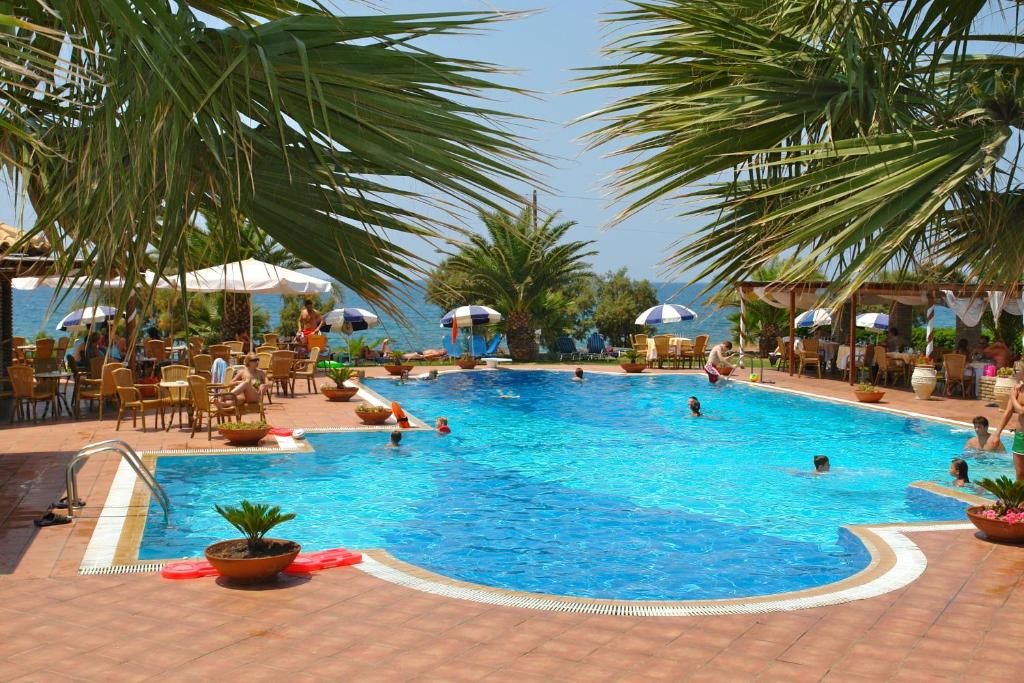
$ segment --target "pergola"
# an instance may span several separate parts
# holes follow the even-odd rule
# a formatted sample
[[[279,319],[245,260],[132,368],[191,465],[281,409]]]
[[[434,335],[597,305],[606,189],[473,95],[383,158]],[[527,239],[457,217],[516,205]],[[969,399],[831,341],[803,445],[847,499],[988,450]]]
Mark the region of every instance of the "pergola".
[[[19,229],[4,223],[0,222],[0,374],[4,374],[12,361],[13,353],[11,342],[13,335],[13,302],[12,279],[16,277],[34,276],[38,278],[55,274],[51,245],[42,236],[35,236],[22,245],[18,252],[11,252],[12,247],[23,239],[25,233]]]
[[[934,310],[936,305],[944,304],[951,308],[960,320],[971,327],[977,325],[987,303],[996,316],[1003,311],[1024,316],[1024,303],[1021,283],[999,286],[957,283],[888,283],[872,282],[861,285],[849,298],[849,339],[852,347],[856,334],[857,306],[899,303],[910,306],[927,306],[926,356],[931,356],[934,350]],[[761,301],[777,308],[787,308],[789,313],[788,357],[793,358],[795,337],[795,317],[798,309],[810,309],[820,304],[832,283],[824,281],[776,282],[745,281],[736,284],[740,305],[740,349],[746,345],[746,301]],[[850,353],[850,383],[854,384],[856,373],[856,354]],[[789,375],[794,374],[794,363],[789,363]]]

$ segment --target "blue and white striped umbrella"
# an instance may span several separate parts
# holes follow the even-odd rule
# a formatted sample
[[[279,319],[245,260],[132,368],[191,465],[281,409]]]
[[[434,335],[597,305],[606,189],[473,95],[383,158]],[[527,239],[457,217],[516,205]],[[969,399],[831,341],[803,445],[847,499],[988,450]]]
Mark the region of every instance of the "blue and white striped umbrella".
[[[856,321],[857,328],[858,327],[882,331],[887,331],[889,328],[889,315],[882,313],[865,313],[857,316]]]
[[[832,318],[830,312],[826,309],[811,309],[801,314],[794,319],[795,327],[800,328],[810,328],[832,324]]]
[[[380,324],[379,317],[375,314],[365,309],[349,307],[331,310],[324,317],[324,324],[332,328],[337,326],[343,334],[349,335],[356,331],[361,331],[376,327]]]
[[[56,329],[60,331],[72,329],[80,329],[86,326],[109,321],[113,319],[117,316],[117,312],[115,308],[107,306],[98,306],[94,307],[88,307],[73,311],[67,315],[57,324]]]
[[[482,325],[500,322],[502,318],[501,314],[497,311],[485,306],[472,306],[462,306],[454,309],[445,314],[440,321],[440,327],[452,328],[453,321],[457,323],[459,327],[468,327],[476,325]]]
[[[663,304],[651,308],[640,314],[636,319],[635,324],[645,326],[681,322],[695,319],[696,313],[685,306],[672,304]]]

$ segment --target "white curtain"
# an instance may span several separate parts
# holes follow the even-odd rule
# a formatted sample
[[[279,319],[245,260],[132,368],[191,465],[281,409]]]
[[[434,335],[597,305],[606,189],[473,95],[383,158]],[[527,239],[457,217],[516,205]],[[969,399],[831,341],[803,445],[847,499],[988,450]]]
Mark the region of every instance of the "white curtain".
[[[989,304],[994,317],[998,319],[1000,313],[1005,311],[1011,315],[1020,315],[1024,314],[1024,306],[1020,299],[1007,299],[1005,292],[999,291],[991,291],[989,294]]]
[[[954,311],[955,315],[968,327],[973,327],[979,325],[985,306],[985,301],[980,298],[957,298],[951,290],[942,290],[945,297],[947,306]]]

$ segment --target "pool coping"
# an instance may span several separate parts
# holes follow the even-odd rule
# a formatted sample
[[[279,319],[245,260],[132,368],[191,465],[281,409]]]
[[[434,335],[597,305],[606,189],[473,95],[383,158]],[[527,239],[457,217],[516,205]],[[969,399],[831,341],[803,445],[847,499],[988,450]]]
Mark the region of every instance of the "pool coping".
[[[880,596],[909,585],[924,572],[928,561],[907,533],[973,530],[971,523],[951,521],[947,522],[917,522],[843,526],[866,548],[870,557],[867,567],[844,579],[804,590],[740,598],[701,600],[631,600],[573,597],[505,589],[457,580],[399,560],[383,549],[364,550],[364,562],[355,568],[380,579],[426,593],[487,604],[551,611],[630,616],[687,616],[770,613],[813,608]],[[125,461],[121,462],[80,566],[79,574],[114,574],[159,571],[163,566],[180,558],[161,560],[138,560],[138,551],[148,514],[150,493]],[[278,447],[192,449],[142,452],[143,462],[153,471],[158,457],[313,452],[312,445],[286,437],[276,437]],[[908,485],[975,505],[990,502],[966,491],[955,490],[924,480]],[[307,428],[306,433],[331,433],[394,430],[394,424],[379,427]],[[379,405],[390,405],[386,398],[360,383],[361,398]],[[887,411],[940,422],[962,424],[955,421],[891,409]],[[410,415],[414,430],[428,430],[428,425]],[[829,400],[814,394],[772,387],[808,397]],[[862,407],[859,403],[835,398],[836,402]],[[552,372],[568,372],[560,369],[543,369]],[[682,376],[691,373],[663,373]],[[601,373],[623,377],[620,373]]]

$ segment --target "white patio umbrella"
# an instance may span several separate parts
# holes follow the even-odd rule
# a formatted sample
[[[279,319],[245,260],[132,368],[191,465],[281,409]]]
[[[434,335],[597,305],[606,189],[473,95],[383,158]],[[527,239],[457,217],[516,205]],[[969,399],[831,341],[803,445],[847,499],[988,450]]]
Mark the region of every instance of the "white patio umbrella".
[[[57,324],[56,329],[59,331],[71,330],[71,331],[83,329],[94,324],[106,322],[114,319],[117,315],[117,309],[107,306],[93,306],[76,310],[69,313]]]
[[[795,327],[800,328],[810,328],[832,324],[832,318],[830,312],[826,309],[811,309],[801,314],[795,318],[794,323]]]
[[[648,309],[639,315],[634,324],[644,326],[651,325],[666,324],[692,320],[696,318],[696,313],[685,306],[674,304],[662,304]]]
[[[379,326],[380,322],[377,315],[365,309],[349,307],[332,310],[324,315],[323,323],[332,327],[338,326],[341,332],[350,336],[354,331],[361,331]]]
[[[499,322],[503,319],[499,312],[489,307],[476,305],[458,307],[445,314],[440,321],[440,327],[453,328],[452,339],[453,350],[456,339],[456,335],[459,328],[470,327],[469,345],[471,354],[473,352],[473,326],[479,324],[491,324]]]
[[[878,332],[883,332],[889,330],[889,316],[884,313],[865,313],[857,316],[856,321],[856,326]]]
[[[325,280],[253,259],[245,260],[185,273],[185,291],[210,293],[271,294],[298,295],[328,293],[333,285]],[[174,282],[160,282],[156,287],[176,289],[180,286],[176,279]],[[250,340],[253,333],[252,307],[250,303]]]

